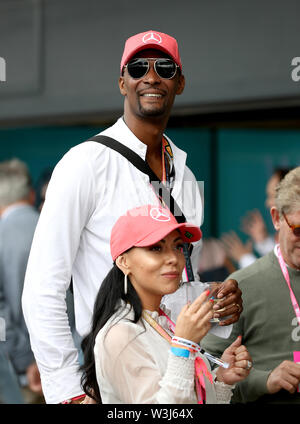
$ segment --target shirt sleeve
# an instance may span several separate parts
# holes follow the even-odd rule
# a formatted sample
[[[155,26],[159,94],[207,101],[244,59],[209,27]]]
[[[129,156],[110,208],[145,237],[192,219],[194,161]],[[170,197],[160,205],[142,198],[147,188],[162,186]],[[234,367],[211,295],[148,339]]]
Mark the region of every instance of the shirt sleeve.
[[[232,396],[232,389],[235,387],[232,385],[228,385],[222,382],[217,381],[216,380],[214,384],[216,395],[217,403],[220,404],[229,404]]]
[[[102,376],[98,378],[101,391],[101,379],[103,378],[107,380],[115,395],[122,403],[139,404],[168,404],[197,403],[194,388],[194,358],[187,358],[177,357],[169,351],[168,355],[166,371],[163,373],[153,357],[147,343],[140,338],[133,327],[121,323],[113,326],[106,335],[104,339],[104,343],[96,343],[96,368],[100,367]]]
[[[3,258],[0,253],[0,342],[3,341],[3,349],[10,359],[17,374],[25,373],[28,366],[35,361],[30,346],[29,338],[27,330],[24,328],[25,324],[21,327],[20,323],[16,324],[11,304],[8,300],[5,293],[4,286],[5,278]],[[10,262],[8,266],[12,267],[16,264]],[[5,282],[9,284],[9,279]]]
[[[77,350],[74,345],[68,320],[66,302],[66,291],[70,283],[72,268],[79,245],[81,233],[92,213],[95,204],[94,181],[94,176],[84,148],[80,150],[75,148],[70,150],[56,166],[47,190],[46,199],[34,236],[26,272],[22,302],[24,316],[30,335],[31,344],[41,376],[43,391],[47,403],[57,403],[74,396],[81,394],[80,379]]]
[[[232,400],[235,402],[240,402],[244,403],[248,402],[252,402],[256,400],[263,395],[268,394],[267,383],[268,378],[272,370],[260,370],[253,367],[250,372],[249,376],[245,379],[239,382],[236,386]]]

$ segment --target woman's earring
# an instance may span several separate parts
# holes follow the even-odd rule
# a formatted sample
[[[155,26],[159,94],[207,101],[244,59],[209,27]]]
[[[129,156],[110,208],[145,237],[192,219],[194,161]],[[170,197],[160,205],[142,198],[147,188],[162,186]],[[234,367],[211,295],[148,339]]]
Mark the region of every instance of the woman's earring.
[[[127,294],[127,274],[124,274],[124,293]]]
[[[179,283],[179,287],[178,285],[179,288],[183,286],[184,283],[182,279],[181,280]]]

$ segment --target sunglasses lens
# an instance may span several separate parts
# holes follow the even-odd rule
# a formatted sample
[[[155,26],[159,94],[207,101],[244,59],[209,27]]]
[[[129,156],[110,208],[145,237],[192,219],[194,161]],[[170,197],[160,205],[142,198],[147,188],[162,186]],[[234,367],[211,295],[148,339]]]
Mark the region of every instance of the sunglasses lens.
[[[143,59],[136,59],[128,63],[127,68],[129,74],[132,78],[137,79],[141,78],[147,73],[148,69],[148,61]]]
[[[168,59],[158,59],[155,63],[155,69],[157,73],[161,78],[166,79],[170,79],[174,77],[176,73],[177,67],[176,69],[176,65],[172,60]]]
[[[154,63],[154,67],[156,72],[160,78],[165,79],[170,79],[174,77],[176,73],[177,69],[176,64],[172,60],[168,59],[157,59]],[[135,59],[128,63],[127,68],[128,72],[131,77],[135,79],[139,79],[145,76],[149,69],[149,63],[148,59],[139,58]]]
[[[300,237],[300,227],[297,227],[293,229],[293,232],[296,237]]]

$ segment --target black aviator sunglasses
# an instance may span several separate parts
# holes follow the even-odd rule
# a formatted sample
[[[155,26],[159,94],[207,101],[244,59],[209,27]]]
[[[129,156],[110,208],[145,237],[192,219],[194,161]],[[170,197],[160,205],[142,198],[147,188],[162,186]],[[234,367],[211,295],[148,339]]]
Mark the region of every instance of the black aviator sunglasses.
[[[154,61],[154,69],[158,76],[163,79],[172,79],[176,74],[178,66],[173,60],[166,58],[138,58],[134,59],[124,66],[123,71],[124,73],[124,69],[127,68],[128,74],[134,79],[139,79],[145,76],[148,72],[150,68],[150,61]]]

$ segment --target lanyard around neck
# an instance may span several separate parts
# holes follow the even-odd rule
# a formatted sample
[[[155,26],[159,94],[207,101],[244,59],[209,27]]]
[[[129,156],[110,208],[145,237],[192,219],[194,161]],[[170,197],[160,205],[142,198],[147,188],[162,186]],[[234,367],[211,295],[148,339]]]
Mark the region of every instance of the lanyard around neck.
[[[299,324],[300,326],[300,309],[298,303],[294,294],[291,287],[289,274],[288,271],[287,267],[284,261],[280,248],[279,243],[276,247],[277,251],[279,264],[286,282],[290,292],[290,296],[293,307]]]
[[[173,168],[173,153],[170,145],[168,141],[163,136],[162,141],[162,182],[165,183],[168,189],[172,190],[171,185],[171,179]]]

